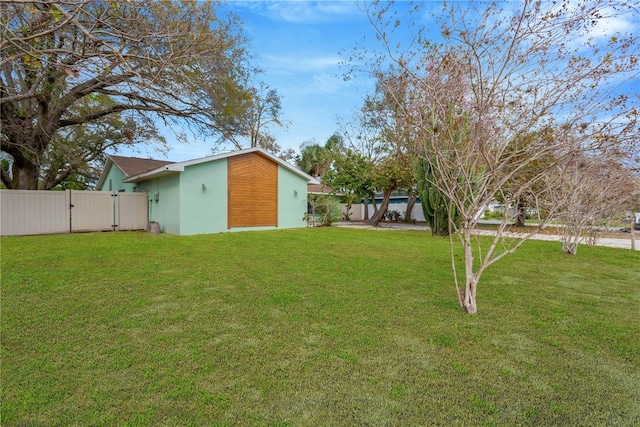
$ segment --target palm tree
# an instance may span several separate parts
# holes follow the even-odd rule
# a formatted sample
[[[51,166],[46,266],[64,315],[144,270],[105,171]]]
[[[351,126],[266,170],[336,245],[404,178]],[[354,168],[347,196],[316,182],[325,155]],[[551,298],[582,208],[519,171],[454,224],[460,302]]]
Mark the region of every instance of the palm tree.
[[[298,168],[316,178],[325,173],[328,169],[329,165],[328,152],[327,148],[321,145],[312,139],[302,144],[301,148],[301,152],[296,161]]]

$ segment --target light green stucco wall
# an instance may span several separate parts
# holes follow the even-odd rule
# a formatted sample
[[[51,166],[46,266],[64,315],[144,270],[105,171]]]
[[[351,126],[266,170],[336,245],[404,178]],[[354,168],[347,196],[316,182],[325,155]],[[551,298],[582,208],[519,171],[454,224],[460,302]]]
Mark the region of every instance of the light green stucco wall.
[[[180,207],[181,202],[180,181],[180,174],[175,174],[160,179],[159,184],[159,200],[157,204],[158,210],[158,221],[163,232],[180,235],[181,234]]]
[[[307,181],[302,177],[279,165],[278,170],[278,228],[289,228],[306,227],[306,223],[303,219],[304,215],[307,210]]]
[[[216,161],[199,164],[187,167],[181,174],[180,183],[180,235],[217,233],[227,231],[228,200],[227,195],[227,159],[221,159]],[[206,184],[206,190],[203,190],[202,184]]]
[[[110,191],[109,184],[111,180],[111,184],[112,191],[119,191],[123,190],[127,192],[133,192],[137,184],[125,183],[123,182],[126,177],[120,168],[116,165],[112,163],[110,169],[102,186],[101,191]]]
[[[138,183],[136,191],[147,191],[149,203],[149,220],[158,222],[160,226],[161,232],[180,235],[180,174],[176,173],[171,175],[153,179]],[[159,201],[155,201],[156,193]]]

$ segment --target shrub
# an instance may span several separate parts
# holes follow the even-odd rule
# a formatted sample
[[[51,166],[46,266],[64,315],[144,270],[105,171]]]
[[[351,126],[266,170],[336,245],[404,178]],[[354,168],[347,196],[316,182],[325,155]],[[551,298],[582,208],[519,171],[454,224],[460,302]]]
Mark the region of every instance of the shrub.
[[[403,217],[399,211],[393,210],[392,211],[388,211],[384,216],[387,221],[391,221],[396,222],[400,221]]]
[[[495,210],[496,211],[491,211],[487,209],[487,210],[484,211],[484,214],[483,219],[496,219],[500,220],[503,219],[503,215],[504,215],[501,211]]]
[[[339,203],[333,196],[327,195],[321,195],[310,201],[311,209],[312,210],[311,214],[305,215],[305,219],[309,220],[311,218],[319,223],[319,225],[325,226],[329,226],[334,222],[341,220],[341,212]]]

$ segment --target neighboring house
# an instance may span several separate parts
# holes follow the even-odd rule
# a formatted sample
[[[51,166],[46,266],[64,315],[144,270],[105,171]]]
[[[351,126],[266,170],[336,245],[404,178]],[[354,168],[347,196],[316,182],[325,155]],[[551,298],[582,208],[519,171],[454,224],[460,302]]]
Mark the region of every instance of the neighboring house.
[[[329,195],[333,194],[333,189],[328,186],[324,184],[315,182],[317,183],[309,183],[308,186],[308,194],[311,195],[317,196],[324,195]],[[339,193],[335,195],[342,195]]]
[[[406,190],[394,190],[391,194],[389,201],[389,210],[393,210],[391,205],[398,204],[407,204],[408,202],[409,196]],[[381,205],[384,197],[384,192],[375,192],[374,196],[376,200],[376,204]],[[419,197],[417,197],[415,202],[417,206],[422,203]]]
[[[158,222],[163,232],[179,235],[188,235],[247,230],[303,227],[307,225],[303,219],[307,206],[307,183],[318,183],[315,179],[261,148],[253,148],[177,163],[110,156],[97,186],[97,190],[148,192],[149,204],[149,220]]]

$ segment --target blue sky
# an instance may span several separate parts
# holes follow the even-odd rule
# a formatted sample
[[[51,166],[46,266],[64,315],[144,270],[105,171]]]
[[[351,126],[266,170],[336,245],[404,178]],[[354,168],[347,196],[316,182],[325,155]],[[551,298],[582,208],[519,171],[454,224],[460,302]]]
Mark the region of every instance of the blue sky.
[[[225,5],[244,21],[244,32],[251,40],[251,49],[256,56],[255,63],[265,71],[257,78],[279,91],[282,102],[282,117],[290,122],[288,129],[271,128],[280,146],[298,149],[303,142],[314,139],[323,144],[338,128],[337,117],[348,119],[362,105],[363,97],[374,90],[372,82],[363,75],[346,82],[341,76],[347,69],[339,64],[347,58],[341,51],[348,53],[364,38],[373,40],[372,28],[364,12],[358,9],[356,1],[347,0],[343,1],[230,1]],[[170,142],[171,150],[167,156],[170,160],[181,161],[209,155],[214,147],[213,141],[193,141],[188,144]]]
[[[365,96],[373,92],[373,81],[362,74],[346,82],[342,77],[347,68],[339,63],[346,60],[351,50],[359,43],[377,47],[372,27],[366,15],[354,0],[243,1],[228,0],[221,11],[229,10],[238,15],[243,22],[243,31],[250,40],[250,46],[255,58],[254,64],[265,70],[257,79],[278,90],[282,100],[282,117],[290,122],[288,129],[271,128],[280,146],[298,150],[303,142],[313,140],[323,144],[335,131],[339,130],[338,119],[349,120],[360,107]],[[212,154],[212,149],[220,150],[231,148],[216,146],[213,140],[192,140],[187,144],[178,142],[171,135],[166,134],[171,149],[165,158],[175,161],[184,161]],[[601,21],[593,34],[602,37],[613,30],[636,32],[640,26],[640,18],[636,15],[618,19]],[[393,7],[402,15],[410,3],[398,0]],[[639,83],[631,81],[625,85],[625,90],[637,94],[639,90]],[[424,20],[414,24],[428,28],[434,23],[423,14]],[[441,7],[442,0],[428,2],[431,10]],[[150,152],[145,155],[144,150],[136,155],[162,158],[161,154]],[[432,36],[437,37],[438,30],[433,26]],[[515,1],[510,5],[517,7],[519,3]],[[569,42],[578,43],[582,41],[574,40]]]

